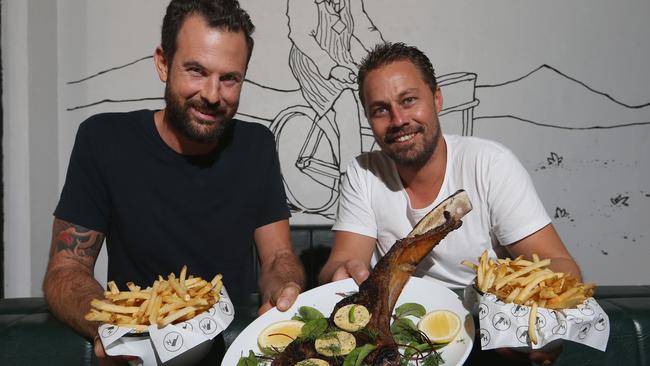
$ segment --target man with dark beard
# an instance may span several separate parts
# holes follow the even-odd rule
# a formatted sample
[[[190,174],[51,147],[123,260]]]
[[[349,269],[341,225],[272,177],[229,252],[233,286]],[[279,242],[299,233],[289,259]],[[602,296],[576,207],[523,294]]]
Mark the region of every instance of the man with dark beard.
[[[350,164],[342,184],[337,219],[333,228],[336,232],[332,252],[320,275],[320,282],[326,282],[351,277],[360,284],[367,276],[373,254],[383,256],[397,240],[406,236],[421,218],[444,199],[460,189],[467,190],[474,209],[464,217],[462,227],[447,236],[419,265],[414,274],[452,288],[462,288],[471,283],[476,273],[459,263],[464,260],[475,260],[487,249],[491,257],[520,256],[530,258],[534,252],[541,258],[551,258],[553,269],[580,277],[579,269],[554,229],[525,169],[508,149],[497,143],[483,139],[442,134],[437,114],[442,110],[442,93],[437,85],[433,68],[428,58],[416,48],[399,43],[386,43],[375,48],[361,63],[358,78],[360,99],[376,140],[382,150],[363,154]],[[515,355],[510,349],[502,349],[512,357],[539,362],[555,359],[557,352]]]
[[[129,281],[144,288],[152,284],[158,275],[177,273],[185,264],[191,273],[208,279],[221,272],[225,286],[236,307],[239,299],[255,291],[258,280],[261,301],[260,314],[274,306],[281,310],[288,309],[304,286],[304,270],[293,252],[289,235],[288,210],[272,133],[262,125],[233,120],[253,47],[252,34],[254,27],[248,15],[235,0],[171,0],[163,21],[161,45],[155,50],[154,59],[159,78],[166,83],[165,96],[166,108],[158,111],[143,110],[127,113],[110,113],[93,116],[80,125],[71,157],[65,184],[55,214],[50,258],[43,286],[45,296],[52,313],[88,339],[94,339],[96,355],[104,357],[104,350],[97,337],[97,323],[84,320],[91,298],[103,298],[103,289],[93,276],[95,260],[106,237],[108,253],[108,279],[113,280],[124,290]],[[260,267],[259,279],[255,277],[253,242],[256,246]]]

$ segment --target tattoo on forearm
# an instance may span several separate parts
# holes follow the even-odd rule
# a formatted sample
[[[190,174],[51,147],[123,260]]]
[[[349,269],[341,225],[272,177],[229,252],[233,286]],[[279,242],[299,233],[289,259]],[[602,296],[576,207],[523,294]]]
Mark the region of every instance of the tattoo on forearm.
[[[53,255],[62,251],[65,251],[78,257],[87,258],[85,257],[96,258],[100,250],[104,235],[95,231],[63,221],[57,220],[54,231],[55,235],[53,239]]]

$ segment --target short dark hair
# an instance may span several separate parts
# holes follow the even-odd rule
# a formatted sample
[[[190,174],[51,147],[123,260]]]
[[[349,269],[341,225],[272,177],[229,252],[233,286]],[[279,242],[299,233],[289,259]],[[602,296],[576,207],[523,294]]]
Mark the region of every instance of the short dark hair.
[[[368,73],[373,70],[394,62],[406,60],[412,62],[418,69],[423,79],[434,94],[437,87],[437,83],[434,69],[430,60],[424,53],[414,46],[409,46],[401,42],[394,43],[388,42],[376,45],[363,59],[359,67],[358,76],[358,91],[361,102],[365,105],[363,94],[363,84]]]
[[[253,51],[254,42],[251,36],[255,28],[247,12],[241,8],[237,0],[172,0],[168,6],[163,20],[161,36],[161,46],[167,60],[171,64],[173,58],[177,48],[177,36],[180,29],[186,18],[192,15],[199,15],[213,28],[222,28],[232,32],[237,32],[242,31],[245,35],[248,51],[248,55],[247,60],[249,61]]]

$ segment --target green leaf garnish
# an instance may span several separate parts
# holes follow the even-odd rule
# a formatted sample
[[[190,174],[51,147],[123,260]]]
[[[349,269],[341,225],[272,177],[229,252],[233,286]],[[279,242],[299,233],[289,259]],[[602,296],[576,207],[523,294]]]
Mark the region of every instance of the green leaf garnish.
[[[377,339],[378,335],[378,331],[374,329],[371,329],[367,327],[364,328],[359,331],[360,332],[366,334],[370,343],[375,343]]]
[[[424,342],[425,343],[415,342],[411,342],[404,348],[404,352],[403,357],[407,359],[410,359],[417,354],[430,353],[431,351],[439,349],[445,346],[447,344],[436,344]]]
[[[349,322],[354,325],[355,319],[354,311],[357,306],[356,304],[351,306],[348,314]]]
[[[398,343],[402,344],[406,344],[419,341],[420,333],[413,322],[413,321],[407,318],[399,318],[392,323],[390,329],[394,339]]]
[[[407,316],[414,316],[420,318],[426,314],[426,310],[421,304],[413,303],[404,303],[395,309],[395,317],[400,318]]]
[[[293,317],[292,319],[296,320],[300,320],[306,323],[310,321],[315,320],[320,318],[324,318],[324,315],[318,310],[312,307],[306,306],[301,306],[298,310],[298,314]]]
[[[236,366],[257,366],[259,365],[261,361],[255,354],[252,350],[249,350],[249,355],[245,357],[242,356],[239,360]]]
[[[366,344],[356,348],[347,355],[344,360],[343,366],[363,366],[363,361],[373,350],[377,348],[377,346],[370,344]]]
[[[421,364],[424,366],[438,366],[445,363],[441,355],[441,353],[431,353],[430,355],[425,358],[423,363]]]
[[[299,338],[305,340],[314,340],[324,334],[328,327],[328,321],[324,318],[319,318],[306,322],[302,328]]]

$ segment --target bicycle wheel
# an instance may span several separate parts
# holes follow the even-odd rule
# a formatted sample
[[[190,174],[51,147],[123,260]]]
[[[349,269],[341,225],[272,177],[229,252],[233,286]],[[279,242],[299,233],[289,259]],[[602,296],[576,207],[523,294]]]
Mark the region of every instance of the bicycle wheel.
[[[336,137],[328,133],[315,122],[317,115],[311,108],[300,106],[293,106],[280,112],[271,125],[270,129],[274,133],[287,197],[293,210],[306,213],[326,215],[337,199],[340,176],[338,165],[332,146]]]

